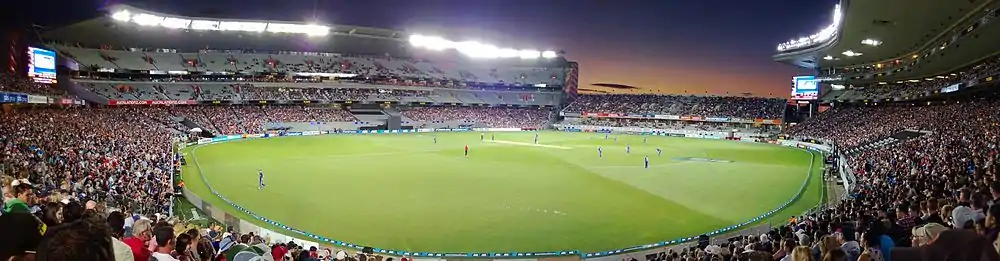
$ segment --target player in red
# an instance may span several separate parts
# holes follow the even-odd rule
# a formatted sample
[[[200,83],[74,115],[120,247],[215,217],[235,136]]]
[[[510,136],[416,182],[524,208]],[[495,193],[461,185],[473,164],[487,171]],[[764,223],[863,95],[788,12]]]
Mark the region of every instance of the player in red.
[[[464,148],[465,153],[465,157],[468,157],[469,150],[469,146],[466,144]]]

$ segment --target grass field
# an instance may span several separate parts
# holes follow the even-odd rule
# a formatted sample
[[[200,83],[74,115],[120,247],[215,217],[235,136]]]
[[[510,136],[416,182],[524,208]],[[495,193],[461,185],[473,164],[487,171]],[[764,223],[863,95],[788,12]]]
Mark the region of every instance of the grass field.
[[[212,187],[230,200],[255,213],[298,229],[347,242],[395,250],[437,252],[523,252],[569,250],[588,252],[615,249],[696,235],[745,221],[773,209],[794,196],[810,171],[814,172],[804,194],[790,206],[764,222],[783,221],[816,205],[822,196],[821,157],[814,157],[811,171],[809,152],[771,145],[725,141],[649,136],[645,145],[642,136],[617,136],[617,140],[606,140],[603,134],[585,133],[541,132],[539,146],[532,143],[534,132],[495,133],[496,141],[480,141],[480,133],[440,133],[365,135],[333,135],[250,140],[187,148],[189,166],[184,167],[184,180],[189,188],[208,202],[248,221],[256,221],[228,206],[210,193],[199,175],[205,175]],[[264,169],[266,188],[260,191],[257,185],[257,168]],[[643,155],[650,157],[650,168],[643,168]],[[471,155],[464,158],[462,148],[468,143]],[[603,147],[603,158],[598,158],[597,147]],[[626,154],[626,144],[631,144],[631,154]],[[263,222],[256,224],[281,231]],[[656,147],[664,151],[657,157]]]

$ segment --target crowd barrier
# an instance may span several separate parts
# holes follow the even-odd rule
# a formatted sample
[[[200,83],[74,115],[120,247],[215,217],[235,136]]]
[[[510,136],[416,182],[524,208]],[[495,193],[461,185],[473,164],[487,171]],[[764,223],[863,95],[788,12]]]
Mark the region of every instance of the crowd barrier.
[[[393,256],[407,256],[421,261],[459,259],[489,259],[554,261],[588,259],[614,261],[619,261],[626,257],[633,257],[638,255],[647,256],[647,260],[654,260],[667,251],[693,246],[700,235],[613,250],[591,253],[585,253],[575,250],[540,252],[504,252],[455,253],[415,252],[377,248],[373,247],[375,253]],[[202,172],[201,178],[213,195],[234,208],[260,221],[293,233],[299,235],[302,239],[263,228],[238,218],[219,208],[208,203],[185,187],[183,193],[191,203],[213,218],[235,228],[241,233],[253,232],[268,236],[274,242],[296,241],[306,245],[314,245],[339,249],[352,249],[360,252],[364,246],[328,238],[302,231],[258,215],[230,201],[214,189]],[[382,134],[405,133],[441,132],[496,131],[527,131],[519,128],[461,128],[455,129],[374,130],[316,131],[233,135],[205,138],[186,144],[201,146],[222,142],[241,140],[293,136],[302,136],[340,134]],[[786,207],[799,198],[805,190],[812,175],[815,154],[811,154],[810,166],[807,175],[795,196],[778,207],[757,217],[744,222],[704,233],[709,236],[726,235],[726,238],[744,235],[759,235],[772,229],[770,224],[754,225]],[[775,143],[774,144],[823,151],[820,147],[804,145],[799,142]],[[193,164],[200,169],[197,157],[192,157]],[[720,243],[725,239],[717,237],[713,243]],[[575,128],[563,128],[571,132]],[[194,147],[191,152],[198,149]]]

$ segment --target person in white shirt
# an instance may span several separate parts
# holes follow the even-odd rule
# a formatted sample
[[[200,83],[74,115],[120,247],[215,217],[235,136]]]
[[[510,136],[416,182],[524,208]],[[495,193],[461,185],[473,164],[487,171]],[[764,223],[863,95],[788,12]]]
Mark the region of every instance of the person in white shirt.
[[[149,261],[179,261],[179,260],[170,255],[173,251],[176,240],[174,234],[173,228],[168,226],[158,226],[153,229],[153,233],[157,244],[156,250],[152,254]],[[135,261],[141,261],[140,259]]]

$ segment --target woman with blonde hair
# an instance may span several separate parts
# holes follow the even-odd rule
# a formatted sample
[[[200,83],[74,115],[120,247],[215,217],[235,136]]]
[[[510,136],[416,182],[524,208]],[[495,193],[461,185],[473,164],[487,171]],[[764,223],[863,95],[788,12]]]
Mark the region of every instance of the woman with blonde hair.
[[[805,246],[798,246],[793,249],[791,256],[792,256],[792,261],[813,261],[813,259],[811,253],[812,252],[810,248]]]
[[[820,257],[824,256],[831,251],[835,250],[839,250],[841,245],[836,237],[831,235],[824,235],[819,242]]]

